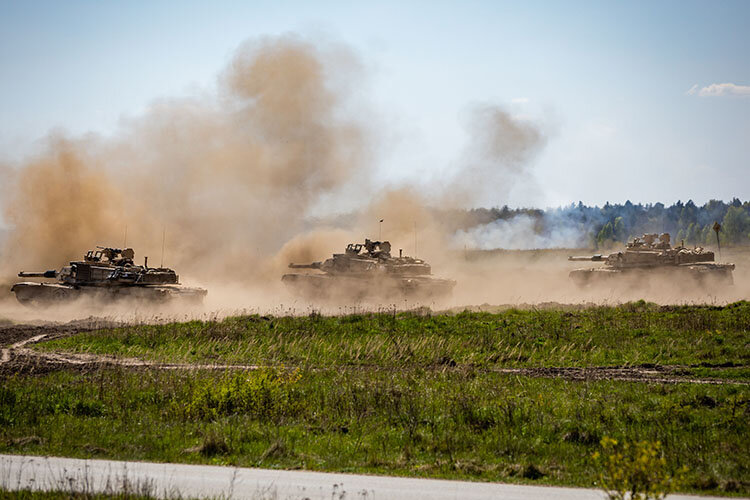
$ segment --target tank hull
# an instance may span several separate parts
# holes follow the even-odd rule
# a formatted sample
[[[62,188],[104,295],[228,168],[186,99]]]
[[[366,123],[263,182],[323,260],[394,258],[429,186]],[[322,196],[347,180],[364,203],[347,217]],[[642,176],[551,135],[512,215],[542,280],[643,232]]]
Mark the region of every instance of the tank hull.
[[[325,301],[330,300],[344,301],[410,299],[417,300],[436,300],[450,296],[456,283],[452,280],[435,278],[424,276],[365,277],[341,276],[326,274],[316,274],[290,273],[282,276],[282,281],[293,294],[311,300]]]
[[[206,289],[173,285],[121,286],[114,287],[82,286],[77,287],[70,285],[55,283],[22,282],[14,285],[11,289],[15,294],[18,301],[24,305],[39,306],[68,303],[84,297],[109,302],[128,300],[142,301],[148,303],[162,303],[174,301],[201,303],[207,293]]]
[[[709,262],[697,263],[671,266],[620,268],[605,267],[584,269],[577,269],[570,272],[569,276],[577,285],[582,286],[598,284],[610,284],[614,285],[631,278],[639,280],[653,278],[661,279],[667,281],[671,280],[690,279],[700,284],[709,283],[723,285],[729,285],[733,284],[732,272],[735,265]]]

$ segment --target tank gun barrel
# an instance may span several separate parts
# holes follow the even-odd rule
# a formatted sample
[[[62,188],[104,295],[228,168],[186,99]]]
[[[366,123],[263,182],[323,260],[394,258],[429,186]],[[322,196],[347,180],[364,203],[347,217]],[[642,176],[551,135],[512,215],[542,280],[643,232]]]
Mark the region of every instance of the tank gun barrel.
[[[289,264],[289,268],[300,269],[320,269],[322,264],[321,262],[314,262],[310,264],[297,264],[291,263]]]
[[[18,277],[24,277],[47,278],[56,278],[57,272],[54,270],[50,270],[43,272],[25,272],[23,271],[18,273]]]
[[[606,257],[600,254],[596,254],[598,255],[586,256],[569,256],[568,259],[570,261],[592,261],[597,262],[606,260]]]

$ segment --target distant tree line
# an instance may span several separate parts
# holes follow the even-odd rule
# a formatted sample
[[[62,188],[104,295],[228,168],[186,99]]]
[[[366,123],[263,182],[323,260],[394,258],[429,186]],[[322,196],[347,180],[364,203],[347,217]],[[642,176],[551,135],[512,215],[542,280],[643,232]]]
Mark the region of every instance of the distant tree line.
[[[674,243],[683,241],[687,245],[708,245],[716,243],[716,235],[713,228],[715,222],[721,224],[720,239],[722,244],[750,244],[750,203],[735,198],[728,203],[718,200],[711,200],[700,207],[691,200],[685,202],[679,201],[667,207],[663,203],[645,204],[634,204],[627,200],[623,205],[606,203],[603,207],[585,205],[581,202],[563,207],[545,210],[525,208],[512,209],[506,206],[499,208],[481,208],[468,210],[455,219],[459,230],[499,220],[509,221],[521,215],[535,220],[534,230],[540,234],[550,233],[563,227],[576,229],[581,235],[581,243],[594,247],[608,247],[645,233],[671,233]]]

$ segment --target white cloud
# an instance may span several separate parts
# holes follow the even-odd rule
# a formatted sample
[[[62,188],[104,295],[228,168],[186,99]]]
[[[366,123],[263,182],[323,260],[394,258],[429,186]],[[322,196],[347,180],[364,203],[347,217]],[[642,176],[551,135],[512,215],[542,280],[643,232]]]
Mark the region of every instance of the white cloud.
[[[511,100],[512,103],[517,104],[525,104],[529,102],[529,99],[525,97],[519,97]]]
[[[716,83],[700,88],[698,84],[693,85],[686,93],[688,95],[697,95],[703,97],[730,96],[739,96],[750,97],[750,86],[746,85],[738,85],[731,83]]]

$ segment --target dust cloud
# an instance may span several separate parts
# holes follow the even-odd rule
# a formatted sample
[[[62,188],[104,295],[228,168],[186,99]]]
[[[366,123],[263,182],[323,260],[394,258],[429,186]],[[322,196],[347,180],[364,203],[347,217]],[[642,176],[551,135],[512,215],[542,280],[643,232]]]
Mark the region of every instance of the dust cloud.
[[[32,161],[18,172],[17,176],[8,183],[15,187],[8,191],[4,214],[7,221],[14,227],[4,250],[4,266],[29,258],[29,265],[33,266],[59,262],[61,257],[80,255],[80,241],[96,241],[100,238],[112,238],[113,222],[119,214],[117,208],[121,201],[121,195],[106,175],[98,175],[91,159],[87,158],[84,144],[75,144],[58,137],[51,137],[50,141],[50,154]]]
[[[527,189],[538,187],[532,173],[533,161],[546,145],[547,137],[545,130],[549,125],[512,114],[498,105],[484,104],[474,106],[467,112],[464,123],[469,138],[468,143],[459,162],[460,167],[451,186],[452,195],[458,197],[464,206],[472,206],[476,200],[490,193],[493,199],[502,202],[507,199],[512,190],[520,185]]]
[[[453,299],[432,306],[560,301],[568,303],[591,298],[571,290],[563,253],[500,253],[472,259],[455,236],[456,221],[447,209],[470,207],[489,192],[500,204],[514,188],[534,189],[532,162],[548,141],[544,125],[511,114],[497,105],[473,106],[466,116],[467,147],[454,161],[454,176],[436,185],[375,189],[370,173],[377,160],[377,147],[368,109],[357,98],[364,74],[355,53],[341,45],[289,35],[250,41],[239,47],[218,78],[217,90],[189,98],[159,100],[142,116],[126,120],[115,137],[72,138],[58,132],[49,136],[42,151],[21,165],[0,167],[2,216],[10,228],[0,251],[0,282],[6,291],[19,270],[58,269],[95,245],[134,247],[138,264],[147,255],[152,266],[162,263],[177,270],[184,284],[208,287],[207,310],[304,311],[309,305],[289,295],[279,280],[289,262],[316,262],[342,250],[347,243],[381,236],[409,255],[416,255],[430,262],[436,275],[458,281]],[[310,211],[322,202],[353,186],[366,194],[345,222],[312,220]],[[42,314],[22,311],[7,296],[0,299],[0,316],[26,318],[34,314],[53,319],[70,318],[97,311],[97,305],[45,310]],[[133,312],[128,305],[113,314]],[[171,311],[175,314],[200,314],[196,311]],[[524,238],[522,230],[512,237]]]
[[[58,137],[49,138],[44,152],[2,179],[10,195],[3,198],[3,216],[12,228],[3,250],[2,275],[14,274],[17,269],[47,268],[78,257],[93,244],[122,245],[125,241],[140,254],[160,259],[162,237],[166,233],[166,263],[197,279],[249,282],[269,275],[267,258],[300,229],[310,207],[321,195],[345,184],[353,173],[365,170],[370,161],[366,137],[368,132],[359,115],[348,113],[350,80],[358,78],[354,58],[339,47],[322,48],[292,36],[251,42],[240,47],[219,79],[217,94],[203,99],[163,100],[154,104],[145,116],[127,122],[118,138],[79,141]]]

